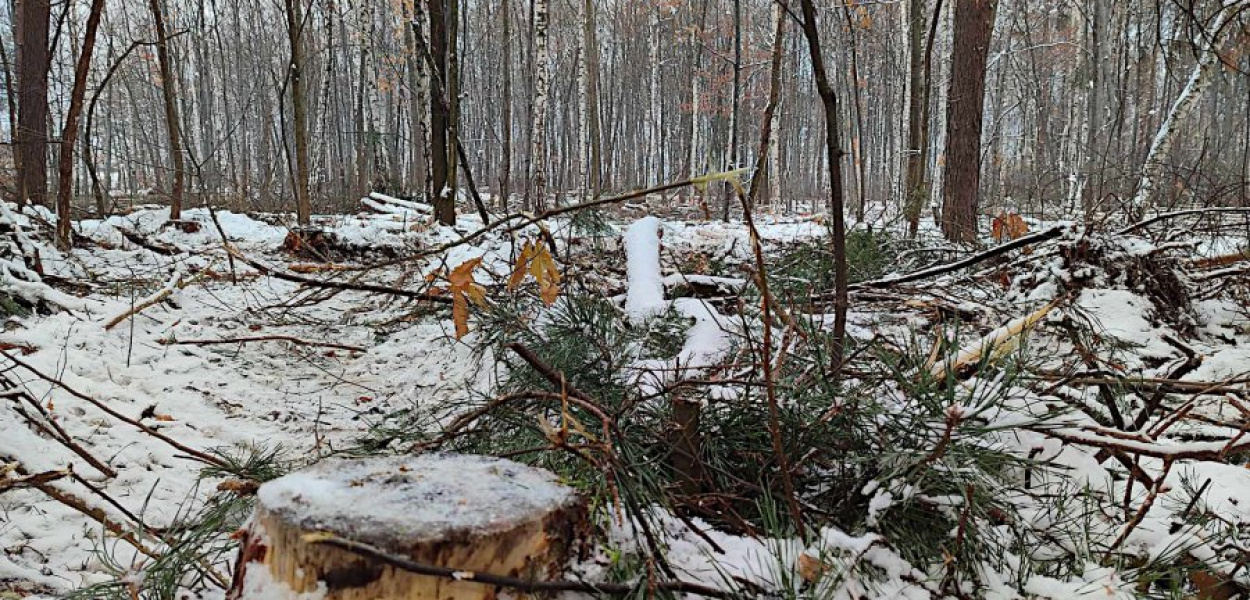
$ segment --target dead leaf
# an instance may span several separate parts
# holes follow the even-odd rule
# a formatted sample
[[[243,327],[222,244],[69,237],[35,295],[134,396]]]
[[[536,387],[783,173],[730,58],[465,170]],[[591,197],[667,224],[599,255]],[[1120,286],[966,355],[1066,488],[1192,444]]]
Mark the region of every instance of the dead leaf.
[[[533,277],[539,286],[539,294],[544,303],[549,306],[553,304],[558,297],[560,292],[559,285],[561,281],[559,270],[548,246],[540,240],[527,241],[523,247],[508,281],[507,288],[512,291],[523,282],[527,274]]]
[[[481,306],[485,306],[485,288],[474,281],[472,272],[483,261],[480,257],[463,262],[448,274],[449,288],[452,295],[453,305],[453,321],[455,325],[457,340],[468,334],[469,303],[472,302]]]

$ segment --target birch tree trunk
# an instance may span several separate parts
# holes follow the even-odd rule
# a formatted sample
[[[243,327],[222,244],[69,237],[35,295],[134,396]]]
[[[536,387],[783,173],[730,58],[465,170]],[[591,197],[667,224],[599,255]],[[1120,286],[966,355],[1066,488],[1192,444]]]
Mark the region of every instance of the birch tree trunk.
[[[546,152],[547,140],[547,122],[549,103],[550,74],[548,28],[548,0],[534,0],[533,8],[534,46],[533,64],[534,74],[534,94],[530,175],[532,195],[535,210],[541,211],[546,206],[547,168]]]
[[[1171,148],[1180,130],[1180,125],[1193,110],[1209,86],[1220,62],[1219,51],[1223,41],[1225,25],[1240,12],[1250,7],[1250,0],[1236,0],[1223,6],[1215,17],[1210,36],[1201,36],[1196,42],[1203,51],[1192,70],[1188,81],[1157,130],[1142,166],[1135,194],[1129,206],[1131,220],[1140,219],[1146,211],[1158,184],[1165,156]]]
[[[423,44],[427,23],[426,11],[421,0],[412,1],[411,27],[407,29],[406,36],[409,46],[409,66],[410,104],[409,127],[412,137],[412,162],[409,175],[409,188],[414,192],[423,192],[429,195],[429,138],[429,112],[424,109],[430,102],[430,76],[427,63],[423,58],[417,44]]]
[[[499,181],[498,203],[501,212],[507,213],[508,204],[510,197],[513,145],[512,59],[511,0],[501,0],[500,12],[501,16],[502,43],[504,50],[502,57],[503,69],[501,122],[502,136],[501,161]]]

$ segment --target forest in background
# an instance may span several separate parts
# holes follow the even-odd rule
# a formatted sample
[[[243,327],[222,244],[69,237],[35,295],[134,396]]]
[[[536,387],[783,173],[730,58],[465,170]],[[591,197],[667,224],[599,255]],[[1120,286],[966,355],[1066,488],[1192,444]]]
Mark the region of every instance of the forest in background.
[[[102,1],[94,59],[87,66],[82,130],[74,144],[73,195],[81,211],[108,212],[133,203],[169,201],[180,173],[192,206],[209,202],[237,208],[292,211],[302,171],[315,212],[345,210],[369,190],[413,198],[431,193],[431,109],[442,94],[466,164],[450,153],[452,188],[471,174],[478,189],[530,205],[538,173],[550,195],[569,196],[644,187],[717,170],[753,165],[768,95],[773,29],[783,4],[760,0],[566,1],[510,0],[435,2],[202,0],[134,2]],[[1135,194],[1150,146],[1196,67],[1214,49],[1219,62],[1203,83],[1209,85],[1159,165],[1156,203],[1164,206],[1244,203],[1250,163],[1250,88],[1247,28],[1219,0],[988,2],[993,25],[985,71],[980,190],[983,212],[1011,211],[1041,217],[1117,211]],[[848,214],[897,213],[909,195],[941,205],[955,2],[902,0],[891,2],[817,3],[831,83],[840,100]],[[820,104],[803,38],[793,26],[784,46],[767,203],[779,209],[812,209],[829,185]],[[90,10],[86,3],[26,1],[0,6],[0,19],[18,24],[16,9],[50,11],[47,140],[60,139]],[[21,54],[11,27],[2,32],[9,134],[19,130],[15,101],[26,88],[15,65]],[[712,200],[707,214],[721,216],[729,194]],[[442,31],[430,29],[430,6],[441,12]],[[49,143],[49,166],[58,164],[61,145]],[[292,107],[293,89],[301,90],[300,110]],[[177,124],[171,153],[168,122]]]

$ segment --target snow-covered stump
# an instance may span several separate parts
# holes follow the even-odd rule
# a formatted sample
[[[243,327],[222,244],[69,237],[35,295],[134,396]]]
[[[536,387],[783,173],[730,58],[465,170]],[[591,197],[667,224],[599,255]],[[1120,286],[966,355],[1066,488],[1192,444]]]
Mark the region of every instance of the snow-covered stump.
[[[495,587],[457,579],[415,574],[347,550],[317,543],[317,533],[367,545],[412,562],[464,572],[509,576],[538,581],[559,578],[572,546],[586,528],[584,505],[571,489],[556,482],[550,473],[503,459],[465,455],[435,454],[348,460],[329,460],[262,485],[257,492],[257,507],[240,552],[232,598],[256,600],[306,593],[332,600],[491,600],[498,594]]]

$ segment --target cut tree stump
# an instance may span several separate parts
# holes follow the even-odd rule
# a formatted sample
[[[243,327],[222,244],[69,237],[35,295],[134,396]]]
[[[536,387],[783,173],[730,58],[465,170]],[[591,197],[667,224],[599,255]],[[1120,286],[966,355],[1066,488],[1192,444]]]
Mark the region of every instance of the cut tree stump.
[[[359,459],[330,459],[262,485],[258,490],[256,511],[244,537],[229,599],[256,600],[273,597],[274,587],[280,584],[297,594],[310,593],[328,600],[494,600],[499,589],[482,583],[410,573],[346,550],[314,542],[307,535],[323,533],[373,547],[420,564],[541,581],[559,578],[574,543],[586,529],[585,505],[571,489],[556,482],[550,473],[503,459],[473,455],[433,454]]]

